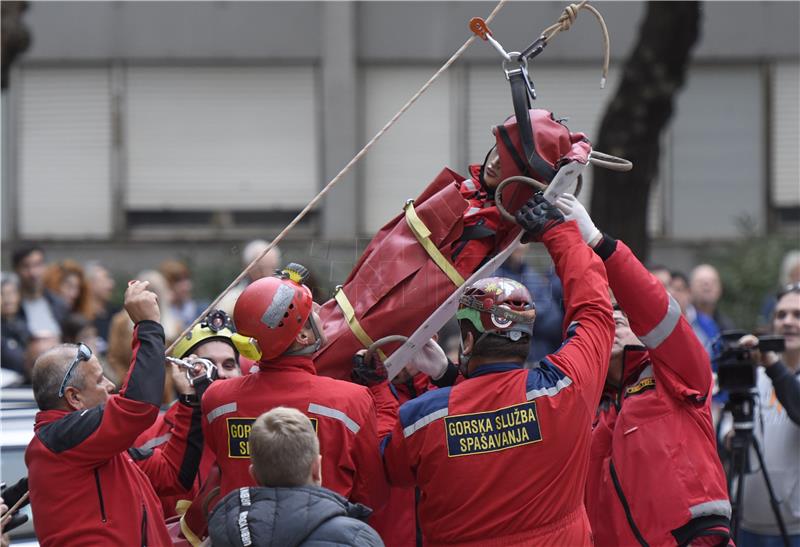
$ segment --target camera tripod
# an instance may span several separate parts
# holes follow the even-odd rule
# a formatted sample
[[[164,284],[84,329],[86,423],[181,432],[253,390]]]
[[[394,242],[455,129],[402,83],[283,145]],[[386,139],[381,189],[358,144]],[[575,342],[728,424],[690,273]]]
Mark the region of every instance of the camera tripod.
[[[753,393],[731,393],[729,401],[725,405],[723,412],[729,411],[733,418],[733,429],[734,433],[731,444],[731,464],[728,476],[728,490],[730,494],[732,503],[731,529],[732,537],[736,540],[738,536],[744,490],[745,478],[749,465],[749,448],[753,446],[769,496],[772,510],[780,530],[782,539],[785,547],[790,547],[788,535],[764,460],[762,450],[757,438],[753,435],[755,402]],[[736,489],[735,496],[731,489],[734,477],[736,480]]]

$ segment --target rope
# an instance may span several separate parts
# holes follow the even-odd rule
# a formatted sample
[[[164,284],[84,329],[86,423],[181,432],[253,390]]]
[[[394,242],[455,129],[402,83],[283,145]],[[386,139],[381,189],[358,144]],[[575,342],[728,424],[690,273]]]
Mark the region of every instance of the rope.
[[[4,528],[11,520],[13,517],[13,513],[23,505],[28,499],[29,495],[29,491],[26,491],[14,505],[5,512],[0,520],[0,528]]]
[[[226,294],[242,281],[255,264],[275,247],[296,224],[300,222],[307,214],[373,146],[385,133],[417,100],[433,83],[443,73],[456,61],[473,42],[477,36],[472,35],[465,42],[429,80],[417,92],[339,172],[270,243],[267,248],[248,265],[230,284],[176,339],[166,350],[167,355],[171,352],[176,344],[200,322],[209,312],[213,310]],[[489,23],[509,0],[501,0],[486,19]]]
[[[607,78],[610,56],[610,41],[607,27],[603,18],[599,11],[592,6],[588,4],[588,0],[584,0],[577,4],[570,4],[565,7],[557,22],[542,31],[541,36],[547,44],[558,32],[569,30],[577,17],[579,10],[584,9],[591,12],[596,18],[600,24],[603,36],[604,58],[601,83],[601,88],[604,88]]]

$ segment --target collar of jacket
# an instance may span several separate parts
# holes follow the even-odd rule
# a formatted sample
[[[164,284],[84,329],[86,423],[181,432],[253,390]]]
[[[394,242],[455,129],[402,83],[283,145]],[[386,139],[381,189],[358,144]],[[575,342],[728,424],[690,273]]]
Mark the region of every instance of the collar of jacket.
[[[615,386],[608,383],[605,384],[603,396],[610,396],[613,400],[624,391],[624,389],[636,381],[640,373],[649,363],[649,354],[646,347],[641,345],[628,345],[623,348],[622,371],[623,379],[620,386]]]
[[[276,370],[282,370],[301,369],[309,373],[316,375],[316,370],[311,356],[301,355],[303,356],[280,356],[272,360],[259,362],[258,364],[261,371]]]
[[[523,369],[522,363],[505,362],[501,362],[499,363],[494,363],[481,365],[469,373],[469,379],[483,375],[488,374],[511,371],[512,370],[519,370]]]
[[[40,411],[35,415],[34,431],[36,431],[40,428],[50,423],[57,421],[71,413],[70,411],[59,409],[52,409],[54,410]]]

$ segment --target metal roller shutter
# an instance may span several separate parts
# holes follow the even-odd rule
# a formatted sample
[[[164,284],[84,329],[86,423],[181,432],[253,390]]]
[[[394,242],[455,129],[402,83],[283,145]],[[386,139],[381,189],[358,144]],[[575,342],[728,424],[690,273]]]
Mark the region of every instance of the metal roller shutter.
[[[450,106],[451,90],[451,79],[446,73],[410,108],[364,158],[362,169],[363,207],[364,215],[362,231],[370,235],[400,212],[407,199],[416,197],[444,166],[457,167],[453,165],[455,137]],[[364,142],[372,138],[436,70],[429,67],[369,67],[364,70]]]
[[[128,210],[295,210],[302,208],[317,192],[319,185],[319,150],[315,95],[315,73],[311,66],[297,67],[130,67],[127,72],[126,100],[127,180],[125,204]]]
[[[671,130],[672,152],[670,236],[688,239],[740,237],[743,223],[759,231],[764,227],[763,208],[765,183],[763,87],[759,66],[692,66],[685,88],[678,97]]]
[[[800,149],[800,64],[795,63],[778,63],[773,66],[771,128],[772,196],[773,204],[780,207],[800,206],[800,161],[798,153]]]
[[[111,195],[110,176],[111,118],[109,72],[107,68],[64,68],[25,67],[20,71],[18,125],[18,225],[20,236],[28,238],[108,237],[111,233]]]

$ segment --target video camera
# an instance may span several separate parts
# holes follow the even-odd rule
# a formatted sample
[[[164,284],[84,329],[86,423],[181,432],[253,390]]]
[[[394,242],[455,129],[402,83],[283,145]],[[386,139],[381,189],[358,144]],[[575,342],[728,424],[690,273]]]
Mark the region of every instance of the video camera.
[[[774,335],[758,336],[758,344],[754,347],[744,347],[739,344],[740,338],[748,333],[742,331],[726,331],[721,333],[716,343],[715,359],[717,366],[717,373],[719,389],[733,393],[748,393],[756,386],[756,369],[758,364],[752,356],[753,350],[779,352],[784,351],[785,345],[783,336]]]

